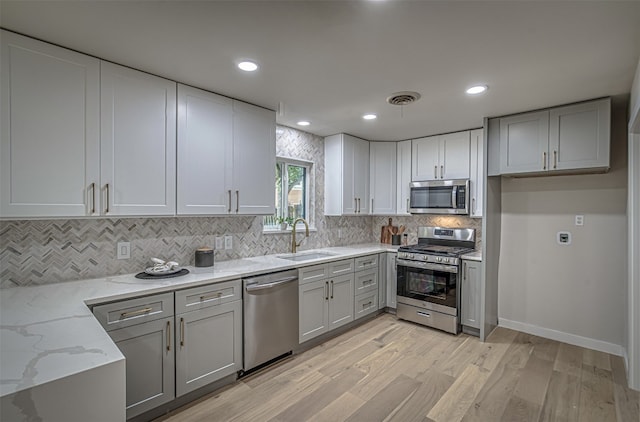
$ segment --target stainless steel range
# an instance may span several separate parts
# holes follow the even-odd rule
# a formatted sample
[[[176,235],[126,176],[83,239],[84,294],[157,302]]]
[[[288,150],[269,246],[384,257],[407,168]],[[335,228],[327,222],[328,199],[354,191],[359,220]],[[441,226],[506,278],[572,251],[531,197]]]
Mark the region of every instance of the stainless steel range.
[[[459,315],[460,303],[459,277],[461,264],[460,256],[475,249],[475,229],[459,229],[435,227],[420,227],[418,231],[418,244],[400,247],[398,251],[397,268],[397,317],[456,334],[460,331]]]

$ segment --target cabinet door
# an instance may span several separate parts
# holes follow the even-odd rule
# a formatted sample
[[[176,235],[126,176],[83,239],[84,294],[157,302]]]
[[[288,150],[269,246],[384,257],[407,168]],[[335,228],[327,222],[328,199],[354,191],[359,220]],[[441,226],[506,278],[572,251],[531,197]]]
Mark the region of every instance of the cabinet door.
[[[377,290],[356,296],[354,304],[354,314],[355,320],[374,312],[378,309],[378,294]]]
[[[387,266],[386,253],[380,253],[379,256],[378,279],[378,309],[382,309],[386,307],[387,295]]]
[[[440,178],[439,167],[439,135],[412,140],[412,181],[420,181],[435,180]]]
[[[508,174],[532,172],[540,172],[548,170],[549,111],[542,111],[523,114],[500,119],[500,169],[502,174]]]
[[[175,215],[176,208],[176,84],[168,80],[103,61],[101,67],[101,172],[102,192],[106,201],[102,211],[106,215]]]
[[[0,214],[4,217],[88,216],[99,210],[99,196],[95,190],[99,188],[99,63],[97,59],[1,30],[0,113],[1,117],[0,148]]]
[[[236,372],[242,368],[242,301],[235,301],[196,311],[188,312],[176,316],[176,395],[180,396]]]
[[[112,331],[109,334],[126,359],[126,415],[128,419],[154,408],[175,398],[175,385],[173,333],[173,316],[165,319],[153,321]]]
[[[231,188],[233,152],[233,103],[231,99],[183,85],[178,85],[178,126],[177,149],[177,214],[206,214],[213,215],[228,214],[230,210],[230,198],[228,193]]]
[[[463,131],[440,136],[439,161],[439,172],[441,179],[468,179],[470,176],[470,131]]]
[[[328,314],[329,322],[328,326],[330,330],[337,328],[354,320],[354,274],[348,274],[338,277],[334,277],[329,280],[329,312]]]
[[[369,177],[370,173],[369,168],[370,164],[369,157],[369,142],[358,138],[353,138],[354,146],[353,177],[354,188],[353,188],[355,197],[358,199],[358,207],[356,213],[359,214],[370,214],[370,205],[369,201],[370,197],[369,184]]]
[[[342,175],[342,215],[355,215],[358,209],[357,196],[355,189],[355,172],[354,168],[357,151],[356,150],[356,143],[357,139],[348,135],[341,135],[342,157],[341,169],[339,169]]]
[[[399,215],[410,215],[409,210],[410,188],[409,186],[412,180],[412,165],[411,161],[412,147],[412,141],[404,141],[397,143],[397,198],[396,213]]]
[[[484,163],[483,152],[484,148],[483,141],[483,129],[471,130],[471,149],[470,172],[470,217],[482,217],[483,213],[483,200],[484,178]]]
[[[359,295],[366,292],[374,291],[378,291],[378,272],[380,270],[376,267],[368,270],[355,273],[355,285],[354,291],[355,295]]]
[[[320,280],[300,285],[299,286],[299,342],[302,343],[324,333],[328,330],[329,285],[328,280]]]
[[[480,279],[480,275],[482,263],[480,262],[463,260],[463,270],[461,292],[461,324],[478,329],[480,328],[481,296]]]
[[[386,270],[387,294],[387,299],[386,306],[391,308],[396,309],[397,283],[397,272],[396,263],[397,253],[391,252],[386,254],[387,264]]]
[[[396,144],[395,142],[370,142],[370,194],[371,214],[391,215],[396,213],[396,189],[397,185],[396,180],[397,175]]]
[[[610,151],[610,99],[584,103],[551,109],[549,124],[550,128],[549,137],[550,170],[567,170],[589,168],[608,168]]]
[[[234,110],[233,119],[233,180],[231,213],[253,215],[271,215],[275,213],[275,168],[276,158],[275,135],[275,112],[234,100],[233,105]]]

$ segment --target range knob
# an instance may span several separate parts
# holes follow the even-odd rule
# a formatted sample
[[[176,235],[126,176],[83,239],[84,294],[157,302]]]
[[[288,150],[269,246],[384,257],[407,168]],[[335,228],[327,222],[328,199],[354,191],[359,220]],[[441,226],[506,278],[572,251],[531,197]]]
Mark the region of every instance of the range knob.
[[[442,262],[442,258],[441,257],[437,257],[436,260],[438,262]]]
[[[443,262],[448,263],[449,262],[449,258],[443,258]]]

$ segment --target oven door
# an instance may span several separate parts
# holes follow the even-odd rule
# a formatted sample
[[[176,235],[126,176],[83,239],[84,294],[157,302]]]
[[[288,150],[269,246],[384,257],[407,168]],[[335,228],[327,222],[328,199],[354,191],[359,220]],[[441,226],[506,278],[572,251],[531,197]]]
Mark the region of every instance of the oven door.
[[[457,316],[457,306],[458,266],[453,266],[419,262],[397,259],[397,302],[415,306],[422,307]]]

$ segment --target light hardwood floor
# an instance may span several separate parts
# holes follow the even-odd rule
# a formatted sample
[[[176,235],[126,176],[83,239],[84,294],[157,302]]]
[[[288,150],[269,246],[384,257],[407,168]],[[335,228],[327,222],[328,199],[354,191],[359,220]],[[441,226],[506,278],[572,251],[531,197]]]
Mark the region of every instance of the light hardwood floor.
[[[460,421],[598,421],[639,422],[639,393],[627,388],[623,360],[618,357],[498,327],[485,343],[464,334],[455,336],[396,319],[393,315],[383,314],[372,321],[314,348],[246,378],[156,420],[169,422],[210,421],[360,421],[364,422],[385,421],[455,422]]]

